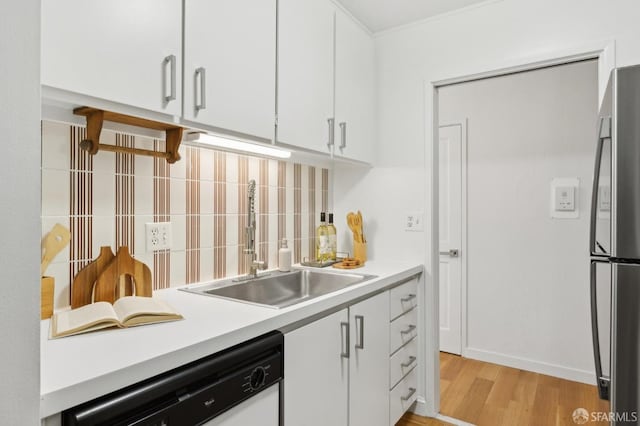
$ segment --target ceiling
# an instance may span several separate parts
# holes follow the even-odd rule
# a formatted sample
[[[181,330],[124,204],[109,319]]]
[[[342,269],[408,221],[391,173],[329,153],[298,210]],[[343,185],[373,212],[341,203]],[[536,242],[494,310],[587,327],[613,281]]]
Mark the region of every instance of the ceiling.
[[[476,3],[480,3],[487,0],[339,0],[342,5],[373,32],[382,31],[397,26],[406,24],[468,6]]]

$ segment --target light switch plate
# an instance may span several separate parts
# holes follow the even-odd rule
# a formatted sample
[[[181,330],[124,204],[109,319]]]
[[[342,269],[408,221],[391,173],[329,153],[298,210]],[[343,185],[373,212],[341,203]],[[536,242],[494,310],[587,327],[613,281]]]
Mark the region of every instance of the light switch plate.
[[[568,219],[574,219],[579,218],[579,178],[555,178],[551,180],[550,191],[550,215],[553,218]]]
[[[406,217],[405,230],[412,232],[424,232],[424,213],[420,211],[415,212],[409,212]]]

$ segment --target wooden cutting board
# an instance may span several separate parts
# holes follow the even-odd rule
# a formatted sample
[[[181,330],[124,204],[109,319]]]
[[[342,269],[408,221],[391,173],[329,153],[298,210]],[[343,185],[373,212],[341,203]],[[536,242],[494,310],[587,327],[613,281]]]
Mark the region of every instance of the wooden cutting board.
[[[148,266],[130,256],[128,247],[124,246],[119,248],[115,257],[103,271],[99,275],[96,282],[94,290],[94,302],[105,301],[112,303],[120,296],[119,291],[120,284],[123,276],[132,278],[136,296],[152,297],[152,285],[151,272]]]
[[[111,247],[107,246],[100,247],[100,253],[97,258],[82,269],[74,278],[72,286],[72,296],[71,307],[74,309],[92,303],[94,287],[98,278],[115,257]]]

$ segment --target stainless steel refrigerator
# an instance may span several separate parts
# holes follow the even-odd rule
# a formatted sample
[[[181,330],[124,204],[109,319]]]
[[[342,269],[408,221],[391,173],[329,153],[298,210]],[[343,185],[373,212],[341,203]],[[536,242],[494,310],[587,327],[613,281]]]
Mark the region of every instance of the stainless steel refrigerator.
[[[599,397],[611,400],[612,425],[637,423],[637,413],[640,406],[640,155],[640,66],[613,69],[598,117],[598,134],[591,208],[590,250],[591,258],[591,312],[593,341]]]

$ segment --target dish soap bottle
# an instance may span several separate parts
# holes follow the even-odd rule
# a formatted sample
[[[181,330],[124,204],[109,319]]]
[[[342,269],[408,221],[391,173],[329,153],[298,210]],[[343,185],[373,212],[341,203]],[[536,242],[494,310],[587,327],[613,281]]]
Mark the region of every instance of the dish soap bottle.
[[[291,249],[287,245],[287,239],[283,238],[280,246],[280,250],[278,250],[278,270],[282,272],[289,272],[291,269]]]
[[[333,213],[329,213],[328,218],[328,223],[327,227],[328,231],[329,245],[330,251],[329,260],[336,261],[337,249],[337,231],[334,225],[334,217]]]
[[[321,212],[320,217],[320,224],[317,228],[316,233],[316,260],[319,262],[326,262],[329,258],[330,254],[329,239],[328,228],[326,224],[326,217],[325,212]]]
[[[285,272],[289,272],[291,270],[292,260],[292,252],[290,248],[288,248],[287,240],[283,238],[281,243],[281,247],[278,253],[278,267],[279,271]]]

